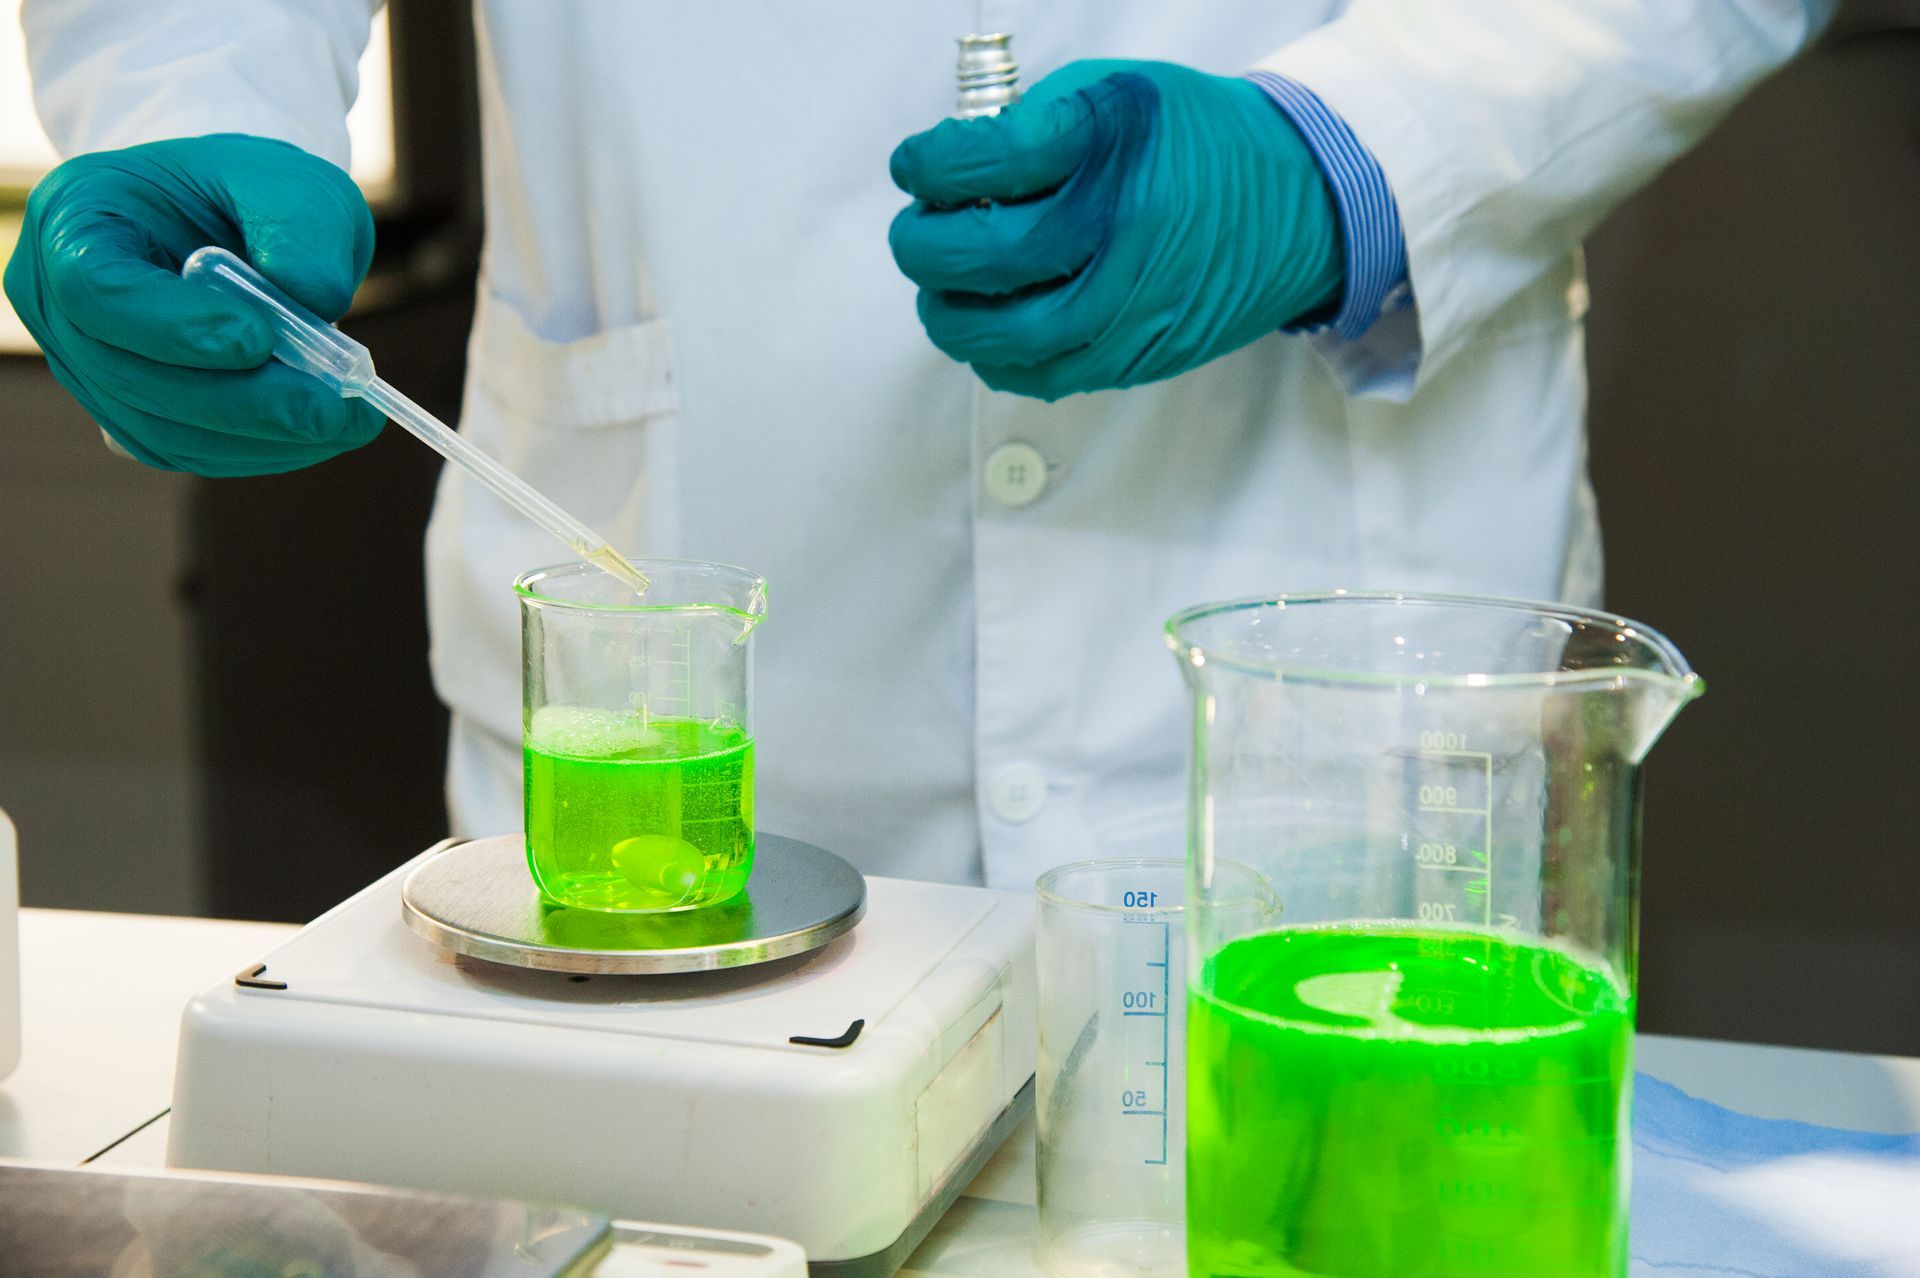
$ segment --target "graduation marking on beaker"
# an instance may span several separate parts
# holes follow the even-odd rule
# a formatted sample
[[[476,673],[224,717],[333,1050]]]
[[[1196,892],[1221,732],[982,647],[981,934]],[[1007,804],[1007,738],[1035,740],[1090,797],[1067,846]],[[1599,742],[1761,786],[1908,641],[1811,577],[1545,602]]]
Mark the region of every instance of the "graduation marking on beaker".
[[[1142,1059],[1141,1066],[1158,1072],[1157,1097],[1152,1087],[1125,1088],[1121,1094],[1121,1114],[1159,1119],[1160,1139],[1158,1155],[1142,1158],[1143,1165],[1164,1166],[1169,1158],[1169,1095],[1171,924],[1148,917],[1124,919],[1126,926],[1158,928],[1161,933],[1158,959],[1149,958],[1142,963],[1144,977],[1139,988],[1121,990],[1120,999],[1122,1017],[1158,1018],[1160,1031],[1157,1059]],[[1135,905],[1134,897],[1147,898],[1137,902],[1144,910],[1156,907],[1153,892],[1125,893],[1127,907]]]
[[[1464,834],[1451,837],[1447,828],[1436,834],[1423,827],[1411,841],[1416,871],[1471,876],[1456,893],[1476,899],[1483,925],[1493,925],[1492,891],[1493,849],[1492,808],[1493,785],[1492,753],[1465,749],[1466,733],[1421,732],[1417,758],[1435,765],[1436,775],[1419,777],[1415,789],[1417,812],[1438,816],[1477,818],[1478,848]],[[1460,901],[1444,899],[1456,895],[1455,889],[1431,892],[1421,887],[1415,913],[1422,922],[1443,923],[1460,922]],[[1462,784],[1470,778],[1457,776],[1463,763],[1472,768],[1471,780],[1481,782],[1476,806],[1471,788]],[[1418,883],[1450,881],[1422,879]]]

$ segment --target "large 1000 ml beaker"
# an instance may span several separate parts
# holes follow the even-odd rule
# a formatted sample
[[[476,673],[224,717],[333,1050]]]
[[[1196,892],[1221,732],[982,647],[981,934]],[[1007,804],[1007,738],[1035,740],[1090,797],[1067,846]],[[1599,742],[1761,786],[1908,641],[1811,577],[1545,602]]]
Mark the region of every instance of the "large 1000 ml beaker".
[[[1388,1278],[1416,1275],[1613,1278],[1626,1274],[1627,1133],[1635,979],[1640,761],[1700,683],[1664,637],[1623,620],[1564,607],[1442,597],[1332,595],[1216,605],[1175,616],[1167,634],[1196,695],[1191,800],[1188,1223],[1192,1274],[1295,1273]],[[1209,909],[1218,873],[1233,863],[1266,877],[1283,926],[1248,934],[1244,912]]]

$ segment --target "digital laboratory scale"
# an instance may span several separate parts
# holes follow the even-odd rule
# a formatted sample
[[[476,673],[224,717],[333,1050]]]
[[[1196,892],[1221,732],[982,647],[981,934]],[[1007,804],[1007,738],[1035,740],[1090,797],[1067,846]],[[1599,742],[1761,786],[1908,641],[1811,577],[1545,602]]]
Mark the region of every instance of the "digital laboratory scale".
[[[891,1275],[1030,1107],[1035,1057],[1032,899],[1020,894],[861,876],[837,857],[802,842],[761,834],[749,889],[733,902],[676,915],[616,916],[544,907],[526,869],[521,836],[441,843],[329,911],[243,972],[197,995],[184,1014],[167,1159],[175,1167],[335,1178],[486,1197],[558,1202],[624,1217],[790,1238],[805,1248],[814,1274]]]

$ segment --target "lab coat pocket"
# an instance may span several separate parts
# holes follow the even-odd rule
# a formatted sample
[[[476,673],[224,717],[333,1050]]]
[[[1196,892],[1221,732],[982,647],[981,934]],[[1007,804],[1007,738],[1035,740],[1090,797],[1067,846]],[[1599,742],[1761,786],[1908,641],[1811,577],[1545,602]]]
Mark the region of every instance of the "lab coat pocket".
[[[510,303],[483,289],[470,342],[461,431],[466,437],[631,558],[656,557],[675,553],[672,460],[679,394],[671,329],[664,318],[606,330],[573,341],[553,342],[539,337]],[[519,692],[518,620],[512,581],[525,571],[568,560],[568,549],[451,465],[443,471],[427,539],[428,596],[434,678],[443,700],[469,723],[504,739],[517,739]]]

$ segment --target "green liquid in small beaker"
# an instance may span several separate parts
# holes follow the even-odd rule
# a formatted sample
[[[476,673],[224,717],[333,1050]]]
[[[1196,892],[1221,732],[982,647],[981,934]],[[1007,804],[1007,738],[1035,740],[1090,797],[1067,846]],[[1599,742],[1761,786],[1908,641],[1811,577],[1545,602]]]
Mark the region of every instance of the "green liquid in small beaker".
[[[543,708],[528,729],[524,751],[526,824],[529,866],[545,896],[578,909],[636,912],[689,908],[725,900],[745,888],[753,860],[753,740],[736,726],[684,719],[628,717],[566,707]]]
[[[1335,1275],[1350,1278],[1624,1278],[1627,1252],[1625,1113],[1631,1065],[1632,1001],[1611,978],[1561,951],[1467,932],[1375,931],[1343,927],[1288,929],[1231,942],[1211,957],[1189,1003],[1188,1239],[1193,1278]]]

